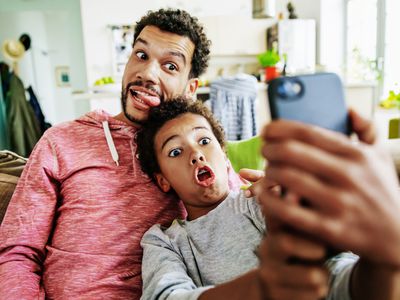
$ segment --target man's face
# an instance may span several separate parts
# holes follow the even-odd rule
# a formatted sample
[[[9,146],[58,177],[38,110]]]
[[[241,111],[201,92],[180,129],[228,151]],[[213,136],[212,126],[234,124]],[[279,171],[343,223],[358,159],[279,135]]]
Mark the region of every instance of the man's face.
[[[186,113],[173,120],[166,122],[156,134],[154,146],[156,155],[160,168],[160,174],[156,174],[157,181],[162,190],[166,192],[171,188],[175,190],[179,197],[184,202],[190,218],[202,215],[214,208],[226,197],[229,191],[228,180],[228,170],[226,156],[217,139],[213,133],[210,125],[206,119],[200,115],[190,113]]]
[[[191,68],[191,62],[195,46],[189,38],[165,31],[161,31],[158,27],[152,26],[147,26],[141,31],[134,44],[131,56],[126,66],[122,82],[122,104],[125,116],[130,121],[134,123],[140,124],[148,118],[148,111],[150,107],[159,105],[162,100],[172,98],[176,96],[192,96],[197,88],[197,78],[188,79]]]

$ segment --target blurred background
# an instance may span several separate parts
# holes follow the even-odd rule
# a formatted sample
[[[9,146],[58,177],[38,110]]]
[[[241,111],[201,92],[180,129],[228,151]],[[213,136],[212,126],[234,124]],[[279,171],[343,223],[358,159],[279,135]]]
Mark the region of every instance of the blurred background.
[[[400,44],[395,28],[400,28],[400,19],[395,15],[400,9],[400,3],[396,0],[295,0],[291,1],[245,0],[148,0],[144,1],[134,0],[0,0],[0,39],[3,83],[7,67],[9,72],[15,72],[22,81],[25,88],[33,90],[47,123],[53,125],[76,118],[90,110],[100,108],[116,115],[120,110],[121,75],[131,49],[133,27],[136,21],[149,10],[165,7],[181,8],[198,17],[205,27],[212,44],[211,62],[207,73],[201,77],[201,84],[197,96],[200,100],[209,100],[210,88],[215,80],[226,77],[231,78],[241,74],[253,75],[257,80],[256,114],[257,130],[270,119],[266,96],[267,67],[274,67],[277,76],[285,69],[287,75],[325,71],[338,73],[343,80],[347,103],[364,115],[375,120],[384,136],[388,139],[389,121],[398,115],[400,66]],[[260,58],[260,54],[278,55],[278,60],[267,63]],[[20,41],[25,49],[19,49],[15,41]]]

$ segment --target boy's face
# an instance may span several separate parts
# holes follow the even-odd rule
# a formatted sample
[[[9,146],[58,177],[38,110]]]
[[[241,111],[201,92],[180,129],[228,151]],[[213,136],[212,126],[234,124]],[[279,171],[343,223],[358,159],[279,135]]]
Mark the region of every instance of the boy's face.
[[[228,170],[226,156],[217,139],[213,133],[210,125],[206,119],[200,115],[190,113],[186,113],[165,123],[160,129],[155,136],[155,152],[161,170],[161,174],[156,174],[157,181],[162,190],[167,193],[172,187],[184,203],[190,220],[205,214],[217,206],[227,195],[229,191],[228,182]]]

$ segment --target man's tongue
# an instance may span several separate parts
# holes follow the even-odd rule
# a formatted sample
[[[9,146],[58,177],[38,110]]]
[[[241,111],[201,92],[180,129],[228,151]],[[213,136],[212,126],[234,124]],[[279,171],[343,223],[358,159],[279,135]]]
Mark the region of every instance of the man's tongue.
[[[153,96],[143,92],[139,91],[134,91],[133,95],[143,101],[146,105],[151,106],[157,106],[160,104],[160,100],[158,96]]]

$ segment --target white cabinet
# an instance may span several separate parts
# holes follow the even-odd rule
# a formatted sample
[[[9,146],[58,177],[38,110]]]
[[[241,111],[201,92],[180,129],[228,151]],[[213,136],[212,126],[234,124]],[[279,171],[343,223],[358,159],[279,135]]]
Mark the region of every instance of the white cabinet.
[[[372,83],[361,83],[357,84],[345,84],[345,96],[347,105],[362,115],[367,118],[372,118],[374,113],[374,109],[376,105],[377,97],[377,88],[376,84]]]
[[[286,68],[289,73],[308,72],[315,70],[316,56],[316,24],[315,20],[307,19],[295,19],[293,20],[283,20],[278,22],[278,35],[279,53],[281,56],[286,55],[287,59],[287,64]]]
[[[211,51],[211,55],[254,55],[266,51],[266,29],[276,22],[274,19],[253,19],[241,16],[221,16],[219,17],[205,17],[199,18],[201,23],[204,25],[208,37],[212,42]]]

